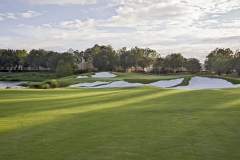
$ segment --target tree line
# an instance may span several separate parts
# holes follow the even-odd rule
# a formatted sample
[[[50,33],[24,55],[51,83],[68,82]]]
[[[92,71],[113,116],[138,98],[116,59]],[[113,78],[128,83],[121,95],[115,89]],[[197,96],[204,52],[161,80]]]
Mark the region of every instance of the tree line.
[[[39,70],[41,66],[44,69],[48,69],[54,71],[56,71],[57,65],[60,60],[64,60],[67,63],[71,64],[72,68],[75,68],[74,56],[66,52],[60,54],[60,53],[52,51],[46,51],[43,49],[37,49],[39,50],[32,49],[28,54],[26,50],[23,50],[1,49],[0,52],[0,67],[5,70],[15,70],[15,71],[19,70],[23,70],[24,68],[31,67],[32,70]]]
[[[152,66],[152,71],[156,73],[162,72],[163,73],[175,72],[180,68],[186,68],[190,73],[195,74],[201,70],[201,66],[199,60],[195,58],[188,58],[183,57],[181,53],[173,53],[163,57],[158,53],[154,50],[149,48],[143,48],[135,47],[128,49],[124,47],[118,50],[114,50],[111,45],[104,46],[104,45],[101,46],[97,44],[83,51],[76,50],[72,55],[66,52],[62,53],[51,51],[47,51],[43,49],[32,49],[29,53],[25,50],[0,49],[0,68],[7,70],[13,70],[17,71],[19,70],[23,70],[28,67],[34,70],[39,70],[41,66],[41,68],[55,72],[65,73],[62,71],[66,69],[66,73],[71,73],[77,69],[77,64],[85,61],[88,65],[91,64],[100,71],[110,71],[121,70],[125,71],[133,67],[136,72],[140,66],[144,71],[144,68]],[[233,69],[240,73],[240,52],[238,49],[235,53],[228,48],[226,49],[221,49],[217,48],[208,54],[206,58],[205,63],[206,69],[217,72],[219,75],[223,73],[229,74]]]
[[[228,48],[226,49],[217,48],[211,52],[206,56],[205,65],[208,70],[215,71],[219,76],[223,73],[228,74],[232,72],[234,69],[237,73],[239,77],[240,73],[240,50],[238,50],[234,53],[231,49]]]
[[[154,50],[149,48],[143,48],[135,47],[128,49],[124,47],[118,50],[114,50],[111,45],[105,46],[94,45],[92,48],[87,48],[86,50],[79,52],[78,50],[74,52],[76,56],[80,59],[84,59],[88,63],[92,63],[94,67],[101,71],[103,70],[112,71],[119,67],[124,71],[125,71],[133,67],[136,73],[138,67],[142,67],[142,70],[147,67],[153,66],[153,71],[158,72],[164,72],[166,73],[171,71],[173,72],[182,67],[186,68],[193,74],[201,70],[201,66],[199,60],[193,58],[187,59],[183,57],[181,53],[174,53],[170,54],[165,57],[161,57],[161,55]]]

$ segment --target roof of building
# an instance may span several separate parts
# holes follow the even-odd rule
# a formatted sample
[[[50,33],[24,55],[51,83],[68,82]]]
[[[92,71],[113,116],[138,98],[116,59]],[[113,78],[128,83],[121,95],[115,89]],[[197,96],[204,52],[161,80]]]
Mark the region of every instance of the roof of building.
[[[71,48],[66,52],[73,54],[74,52],[75,51]]]

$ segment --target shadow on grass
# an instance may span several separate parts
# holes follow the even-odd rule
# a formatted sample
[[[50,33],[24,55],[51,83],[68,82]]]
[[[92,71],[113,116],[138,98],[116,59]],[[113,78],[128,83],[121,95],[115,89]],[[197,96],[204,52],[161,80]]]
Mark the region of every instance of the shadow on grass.
[[[101,95],[95,96],[101,100],[96,105],[96,101],[86,102],[82,103],[87,106],[103,105],[92,110],[84,112],[77,112],[77,109],[72,112],[60,114],[60,118],[34,125],[16,128],[0,134],[1,139],[0,156],[3,159],[30,159],[27,157],[34,157],[38,159],[132,159],[203,159],[228,159],[230,154],[230,158],[239,158],[239,153],[238,151],[240,124],[238,99],[239,95],[228,97],[227,101],[219,97],[223,97],[229,92],[223,91],[219,93],[215,90],[206,91],[200,90],[181,91],[170,89],[138,89],[133,92],[127,89],[118,97],[125,98],[123,102],[114,95],[114,100],[104,95],[105,99],[103,101]],[[66,107],[66,111],[79,106],[74,105]],[[218,109],[220,105],[226,105],[231,102],[228,107]],[[108,92],[112,90],[107,89],[103,91]]]
[[[41,101],[35,101],[31,103],[25,104],[25,102],[19,102],[12,107],[4,109],[2,107],[2,111],[1,118],[14,116],[13,117],[17,119],[17,117],[26,117],[25,121],[35,116],[37,121],[37,115],[42,115],[48,116],[52,117],[43,121],[45,123],[49,123],[50,121],[54,121],[54,118],[58,119],[62,116],[67,116],[77,114],[82,114],[86,112],[98,112],[105,109],[112,108],[116,108],[117,111],[119,107],[124,108],[129,108],[129,105],[131,110],[140,109],[144,109],[148,112],[154,112],[158,113],[158,108],[162,112],[168,112],[172,114],[176,114],[181,113],[181,111],[187,112],[188,110],[189,113],[204,109],[209,110],[213,107],[207,108],[207,105],[199,106],[199,104],[204,104],[204,102],[209,105],[213,106],[220,103],[223,104],[224,100],[218,100],[217,103],[212,100],[222,96],[221,94],[227,93],[226,91],[219,94],[214,90],[210,90],[208,94],[203,94],[206,92],[203,90],[185,90],[163,89],[157,89],[135,88],[135,90],[131,90],[124,88],[123,90],[119,89],[116,93],[112,94],[110,89],[106,89],[102,90],[100,95],[81,97],[80,95],[81,100],[74,98],[62,98],[57,102],[52,99],[47,100],[49,101],[44,101],[44,105]],[[89,91],[91,93],[97,90],[87,89],[84,91]],[[239,105],[237,99],[236,102],[232,103],[234,105]],[[33,123],[25,124],[30,126],[34,125],[34,120]],[[226,103],[227,107],[231,107],[231,104]],[[168,108],[163,109],[164,105],[168,106]],[[190,105],[193,100],[195,104]],[[201,97],[197,98],[197,95],[201,95]],[[40,119],[37,123],[42,123]],[[104,91],[107,92],[103,96]],[[111,92],[111,96],[107,94]],[[194,106],[197,105],[197,108]]]
[[[63,110],[67,109],[76,108],[83,109],[83,108],[87,109],[87,107],[93,109],[97,109],[97,105],[100,105],[106,103],[107,107],[115,106],[117,103],[122,104],[130,104],[138,102],[142,102],[146,100],[152,99],[155,97],[162,97],[179,93],[183,91],[170,90],[154,88],[155,89],[137,88],[132,87],[135,89],[128,88],[118,89],[117,91],[113,91],[108,89],[101,89],[101,93],[99,88],[94,90],[92,89],[81,90],[88,93],[78,94],[75,92],[67,96],[64,95],[60,97],[56,96],[52,97],[50,96],[46,99],[45,94],[39,95],[37,90],[34,92],[30,92],[32,95],[37,94],[42,98],[32,98],[31,95],[26,96],[29,98],[21,99],[17,100],[11,99],[6,102],[2,101],[1,103],[6,106],[1,108],[2,112],[1,117],[6,116],[15,115],[19,115],[19,114],[23,115],[29,113],[33,113],[49,111],[63,109]],[[93,95],[89,95],[90,93],[94,93]],[[61,89],[58,91],[62,93]],[[97,93],[95,95],[95,90]],[[53,94],[57,92],[53,92]]]

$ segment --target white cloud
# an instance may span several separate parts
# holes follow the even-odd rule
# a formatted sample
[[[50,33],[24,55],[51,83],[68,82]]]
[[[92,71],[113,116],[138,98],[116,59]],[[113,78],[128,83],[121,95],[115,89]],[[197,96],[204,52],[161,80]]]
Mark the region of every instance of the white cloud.
[[[174,27],[178,26],[178,27],[191,25],[202,18],[209,14],[213,14],[224,13],[236,9],[240,8],[240,0],[230,0],[232,1],[224,0],[203,0],[199,1],[185,0],[184,1],[180,0],[157,0],[153,1],[149,0],[136,1],[130,0],[128,1],[126,0],[123,5],[116,10],[117,14],[109,19],[107,26],[133,26],[138,28],[141,30],[145,28],[148,29],[152,29],[161,26],[170,27]]]
[[[128,48],[136,46],[143,47],[149,47],[158,51],[160,54],[165,55],[176,52],[180,52],[187,57],[194,57],[199,59],[203,62],[208,53],[218,47],[229,47],[234,50],[239,46],[239,37],[235,37],[240,34],[240,32],[237,26],[240,25],[235,20],[226,22],[223,24],[216,21],[205,21],[201,24],[187,28],[172,29],[160,31],[149,31],[147,32],[138,30],[131,33],[126,33],[122,32],[116,33],[111,33],[106,30],[97,30],[97,26],[105,22],[90,19],[86,21],[77,20],[71,21],[63,21],[57,24],[45,24],[42,26],[31,26],[21,25],[18,31],[18,34],[22,34],[30,36],[32,40],[27,43],[23,41],[15,42],[22,44],[19,46],[22,46],[29,50],[29,45],[33,48],[49,48],[52,46],[60,46],[65,48],[69,48],[71,47],[76,49],[83,50],[96,44],[104,45],[111,44],[116,50],[124,46]],[[222,28],[216,29],[209,24],[221,24]],[[225,28],[226,24],[232,25],[232,29]]]
[[[58,48],[65,48],[66,50],[71,47],[79,50],[83,50],[96,44],[104,45],[111,44],[116,50],[124,46],[128,48],[136,46],[143,47],[149,47],[156,50],[163,55],[176,52],[180,52],[185,56],[198,58],[203,61],[206,55],[217,47],[224,48],[230,48],[234,50],[239,48],[240,29],[240,18],[235,18],[221,19],[223,14],[236,9],[240,8],[240,0],[203,0],[199,1],[185,0],[112,0],[108,0],[108,6],[118,6],[113,16],[106,20],[96,19],[89,19],[85,21],[78,19],[66,21],[62,21],[58,23],[45,23],[39,26],[21,25],[14,31],[23,37],[27,35],[28,38],[19,39],[14,37],[12,42],[9,37],[4,40],[0,40],[0,44],[12,48],[12,44],[16,47],[28,49],[37,48],[50,48],[54,46]],[[76,4],[97,3],[97,1],[76,0],[64,1],[62,0],[58,1],[48,0],[39,1],[31,0],[33,4]],[[33,11],[29,11],[27,17],[40,14]],[[126,32],[120,28],[127,27],[133,29],[129,32]],[[109,31],[109,28],[115,30],[120,27],[119,32]]]
[[[4,20],[3,16],[4,17],[5,17],[9,19],[20,19],[18,17],[20,16],[24,18],[30,18],[38,16],[39,16],[43,13],[38,13],[34,11],[27,11],[29,12],[19,13],[10,13],[0,14],[0,20]],[[47,12],[42,12],[45,13]]]
[[[27,2],[31,4],[43,5],[50,4],[60,5],[75,4],[93,4],[97,2],[97,0],[20,0],[23,2]]]
[[[44,27],[52,27],[52,25],[50,24],[43,24]]]
[[[18,19],[15,15],[17,14],[11,13],[7,13],[7,18],[10,19]]]
[[[38,16],[42,15],[40,14],[42,13],[38,13],[34,11],[27,11],[29,12],[21,13],[21,16],[24,18],[30,18]]]
[[[0,21],[3,21],[5,19],[3,18],[5,15],[0,13]]]

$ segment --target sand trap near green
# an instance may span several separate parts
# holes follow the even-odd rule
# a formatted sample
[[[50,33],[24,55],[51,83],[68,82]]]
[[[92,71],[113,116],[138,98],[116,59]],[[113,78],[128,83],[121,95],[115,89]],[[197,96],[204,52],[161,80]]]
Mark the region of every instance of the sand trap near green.
[[[95,75],[90,76],[93,78],[109,78],[116,77],[116,75],[108,72],[97,72],[99,73],[95,73]]]
[[[225,88],[240,87],[240,84],[236,85],[233,84],[223,79],[217,78],[213,78],[203,77],[195,76],[197,77],[192,77],[190,81],[189,80],[189,85],[187,86],[179,86],[175,88],[182,89],[202,89],[219,88]]]
[[[179,84],[183,81],[184,78],[180,78],[180,79],[165,80],[161,80],[153,83],[151,83],[148,85],[159,87],[165,87],[163,88],[175,86]]]
[[[108,84],[95,87],[92,88],[107,88],[122,87],[127,87],[140,86],[144,84],[138,83],[131,83],[124,81],[115,81],[113,82],[112,82]]]
[[[107,84],[111,82],[95,81],[97,82],[88,82],[76,84],[69,86],[70,87],[93,87],[99,85]]]

